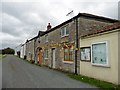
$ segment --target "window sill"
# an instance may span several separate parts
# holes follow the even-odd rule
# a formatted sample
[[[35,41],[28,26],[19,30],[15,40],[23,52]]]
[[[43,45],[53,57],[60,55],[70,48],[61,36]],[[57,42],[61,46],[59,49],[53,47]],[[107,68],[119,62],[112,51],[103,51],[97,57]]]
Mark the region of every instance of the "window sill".
[[[46,60],[49,58],[44,58]]]
[[[73,64],[75,62],[71,61],[63,61],[63,63]]]
[[[110,65],[106,64],[105,65],[103,64],[94,64],[92,63],[93,66],[103,67],[108,68],[110,68]]]
[[[86,62],[91,62],[91,60],[81,60],[79,61]]]
[[[69,36],[69,34],[62,36],[60,37],[63,38]]]

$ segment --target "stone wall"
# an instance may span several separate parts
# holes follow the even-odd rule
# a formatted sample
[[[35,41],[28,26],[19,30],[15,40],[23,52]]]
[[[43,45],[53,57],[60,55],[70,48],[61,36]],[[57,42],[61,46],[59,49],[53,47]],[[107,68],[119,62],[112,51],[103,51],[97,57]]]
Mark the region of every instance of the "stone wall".
[[[34,51],[34,39],[32,40],[27,42],[26,45],[26,52],[27,60],[34,60],[34,54],[35,56]]]
[[[67,42],[68,45],[72,45],[74,48],[75,51],[75,37],[76,27],[76,23],[73,19],[73,21],[66,24],[55,30],[44,35],[40,37],[40,42],[39,46],[42,48],[43,52],[43,64],[47,66],[51,67],[52,59],[52,48],[55,48],[56,50],[56,55],[55,68],[58,69],[64,70],[67,71],[74,72],[74,61],[72,62],[65,62],[64,59],[64,49],[63,47],[65,43],[63,42]],[[80,39],[80,35],[84,35],[89,33],[94,32],[107,25],[112,24],[107,21],[101,20],[97,20],[93,18],[80,17],[78,20],[79,37]],[[65,37],[61,37],[61,28],[63,27],[66,26],[69,31],[69,35]],[[80,50],[78,50],[78,64],[77,62],[78,70],[78,74],[80,70],[79,69],[80,65],[79,67],[80,57]],[[45,59],[44,56],[44,49],[48,49],[48,59]],[[45,42],[45,35],[48,35],[48,42]]]

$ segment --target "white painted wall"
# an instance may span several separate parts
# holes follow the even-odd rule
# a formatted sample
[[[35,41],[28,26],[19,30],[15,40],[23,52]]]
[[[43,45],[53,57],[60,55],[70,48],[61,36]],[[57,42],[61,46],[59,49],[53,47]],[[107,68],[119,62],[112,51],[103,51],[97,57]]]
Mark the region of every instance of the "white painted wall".
[[[23,46],[22,44],[20,51],[20,58],[24,58],[23,51]]]
[[[23,49],[23,54],[25,57],[26,53],[26,44],[24,44]]]

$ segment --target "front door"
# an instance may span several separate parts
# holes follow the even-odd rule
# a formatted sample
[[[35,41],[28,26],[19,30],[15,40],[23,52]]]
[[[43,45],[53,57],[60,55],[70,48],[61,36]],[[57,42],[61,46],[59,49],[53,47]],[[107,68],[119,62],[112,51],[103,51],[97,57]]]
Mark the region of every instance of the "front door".
[[[51,67],[54,68],[55,68],[55,48],[53,48],[52,51],[52,56]]]
[[[42,50],[40,50],[39,53],[39,64],[42,64]]]

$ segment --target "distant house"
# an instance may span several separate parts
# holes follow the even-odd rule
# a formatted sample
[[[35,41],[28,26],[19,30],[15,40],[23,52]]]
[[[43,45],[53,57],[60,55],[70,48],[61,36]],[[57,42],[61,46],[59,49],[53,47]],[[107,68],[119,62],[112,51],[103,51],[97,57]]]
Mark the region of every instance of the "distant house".
[[[37,37],[35,37],[29,40],[27,40],[26,45],[26,59],[30,61],[35,61],[35,38]]]
[[[26,57],[26,43],[25,43],[21,45],[20,53],[20,57],[25,59]]]
[[[111,82],[116,84],[120,84],[120,21],[119,23],[115,23],[111,25],[109,25],[100,29],[99,29],[95,32],[86,34],[86,35],[81,36],[80,41],[80,50],[81,54],[80,69],[80,74],[91,77],[106,81]]]
[[[15,46],[15,55],[20,57],[21,45],[23,44],[19,44],[16,48]]]
[[[20,58],[24,58],[24,54],[23,56],[24,51],[23,53],[24,47],[23,48],[24,44],[21,45],[20,54]]]

